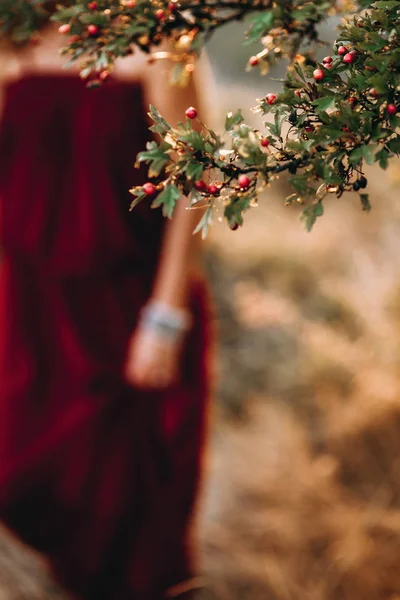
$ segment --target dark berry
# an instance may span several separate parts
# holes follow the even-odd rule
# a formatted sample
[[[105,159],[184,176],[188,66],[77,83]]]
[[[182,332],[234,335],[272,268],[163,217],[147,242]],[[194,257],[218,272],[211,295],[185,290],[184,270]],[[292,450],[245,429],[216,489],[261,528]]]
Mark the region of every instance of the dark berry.
[[[360,187],[362,188],[366,188],[368,182],[366,178],[364,177],[366,176],[361,176],[359,180]]]

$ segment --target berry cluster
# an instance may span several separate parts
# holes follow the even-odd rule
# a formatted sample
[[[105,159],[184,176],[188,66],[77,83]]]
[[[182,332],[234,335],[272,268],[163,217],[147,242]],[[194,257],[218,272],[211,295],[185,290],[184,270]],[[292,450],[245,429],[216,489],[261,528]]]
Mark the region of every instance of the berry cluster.
[[[323,214],[325,197],[332,194],[339,196],[346,192],[358,192],[363,210],[370,210],[370,204],[366,188],[368,183],[364,173],[365,164],[377,164],[386,169],[390,158],[400,153],[400,119],[397,114],[400,106],[400,10],[390,3],[385,10],[380,2],[371,4],[373,10],[343,23],[331,55],[326,57],[319,63],[309,61],[297,62],[288,74],[282,93],[278,95],[270,93],[260,100],[256,111],[263,115],[272,114],[274,120],[266,123],[268,136],[244,124],[240,111],[226,116],[225,132],[231,139],[230,149],[224,149],[224,140],[205,128],[194,152],[190,134],[169,127],[168,139],[174,138],[174,148],[178,145],[180,158],[175,162],[168,157],[170,149],[163,141],[162,150],[167,159],[169,177],[160,176],[156,191],[161,193],[153,200],[156,206],[160,200],[169,202],[168,190],[172,185],[183,193],[189,192],[192,204],[205,203],[208,208],[200,224],[206,231],[216,205],[220,202],[229,225],[233,230],[242,224],[245,211],[256,205],[258,196],[280,173],[287,172],[294,191],[287,200],[287,204],[298,203],[304,205],[303,216],[306,227],[310,229],[318,216]],[[159,160],[159,146],[138,156],[150,165]],[[216,172],[220,173],[218,180],[207,186],[203,180],[212,178]],[[141,190],[135,189],[131,192],[140,198]],[[159,118],[153,110],[151,117],[157,122]],[[190,120],[192,108],[185,114]]]
[[[336,0],[228,0],[67,0],[57,6],[44,0],[0,0],[0,36],[6,36],[18,44],[35,39],[36,31],[50,16],[58,22],[60,35],[66,36],[67,44],[64,52],[71,61],[84,59],[80,73],[93,85],[100,85],[108,79],[116,57],[130,55],[136,47],[148,52],[167,38],[171,43],[171,53],[160,53],[173,59],[175,81],[186,82],[193,69],[194,60],[209,35],[227,22],[241,18],[255,11],[247,35],[248,41],[261,44],[262,49],[249,59],[248,69],[258,67],[263,74],[275,59],[286,56],[292,60],[281,94],[266,94],[255,109],[262,115],[272,115],[263,133],[245,124],[240,111],[226,115],[224,135],[230,139],[230,148],[225,140],[200,123],[201,133],[193,130],[191,124],[198,116],[194,106],[187,109],[185,127],[172,128],[152,106],[150,114],[155,123],[153,129],[161,138],[160,142],[151,142],[137,160],[149,164],[149,180],[144,186],[131,190],[135,198],[133,205],[150,196],[154,206],[162,206],[165,216],[171,216],[178,198],[183,194],[189,196],[190,205],[205,204],[207,208],[199,226],[205,233],[212,218],[214,207],[220,202],[229,225],[233,230],[242,224],[245,211],[256,205],[258,196],[281,173],[287,173],[294,192],[286,201],[304,204],[304,222],[309,229],[323,212],[323,200],[329,194],[341,195],[347,191],[357,191],[364,211],[370,209],[364,165],[377,163],[384,169],[392,157],[400,153],[400,9],[397,1],[354,0],[355,14],[343,22],[331,54],[318,63],[312,55],[312,43],[319,42],[316,27],[337,4]],[[300,48],[311,41],[311,51],[300,54]],[[149,60],[157,58],[157,51]]]

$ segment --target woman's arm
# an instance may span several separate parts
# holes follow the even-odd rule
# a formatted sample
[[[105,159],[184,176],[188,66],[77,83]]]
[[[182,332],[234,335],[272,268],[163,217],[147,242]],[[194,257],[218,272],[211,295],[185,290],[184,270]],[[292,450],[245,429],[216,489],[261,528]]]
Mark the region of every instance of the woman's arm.
[[[199,236],[194,236],[193,231],[201,216],[201,210],[187,210],[187,198],[180,198],[173,217],[166,224],[158,266],[149,304],[159,308],[176,316],[176,310],[182,310],[182,317],[188,304],[189,283],[192,275],[198,268]],[[128,356],[126,372],[127,378],[131,383],[143,387],[163,387],[170,384],[178,375],[182,336],[178,336],[172,341],[140,324],[134,334]],[[199,105],[194,82],[186,88],[171,87],[168,83],[170,64],[164,62],[157,65],[146,67],[144,77],[147,104],[154,104],[167,120],[173,125],[185,119],[186,107]]]
[[[197,268],[199,248],[199,236],[194,236],[193,232],[201,216],[201,210],[187,210],[188,203],[186,198],[181,198],[178,202],[174,216],[167,222],[162,247],[161,255],[153,290],[153,298],[168,305],[176,307],[187,307],[188,282],[191,272]],[[199,100],[194,81],[186,88],[171,87],[168,83],[170,64],[163,61],[154,67],[148,67],[148,75],[146,83],[147,103],[154,104],[164,117],[173,125],[185,119],[185,110],[191,106],[198,106]]]

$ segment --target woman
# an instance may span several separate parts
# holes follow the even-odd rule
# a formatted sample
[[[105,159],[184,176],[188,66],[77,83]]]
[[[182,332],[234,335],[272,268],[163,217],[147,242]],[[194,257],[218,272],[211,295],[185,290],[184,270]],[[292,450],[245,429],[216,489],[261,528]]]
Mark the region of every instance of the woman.
[[[149,135],[145,107],[152,101],[172,123],[182,119],[186,107],[194,103],[193,90],[177,91],[167,86],[167,66],[148,67],[143,60],[122,61],[119,76],[100,89],[88,90],[75,72],[61,70],[59,33],[48,31],[41,44],[19,55],[8,69],[0,142],[1,237],[3,248],[0,288],[0,518],[27,543],[45,554],[57,579],[76,597],[85,600],[159,600],[179,594],[193,574],[188,528],[197,489],[204,429],[207,388],[207,314],[204,287],[194,273],[192,232],[199,215],[180,203],[173,219],[168,223],[145,202],[129,213],[129,187],[143,183],[145,174],[132,169],[137,152],[144,148]]]

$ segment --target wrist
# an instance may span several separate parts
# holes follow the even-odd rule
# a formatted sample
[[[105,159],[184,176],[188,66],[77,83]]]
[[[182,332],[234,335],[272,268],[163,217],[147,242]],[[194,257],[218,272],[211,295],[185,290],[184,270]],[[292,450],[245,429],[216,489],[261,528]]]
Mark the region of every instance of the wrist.
[[[144,307],[140,314],[139,325],[143,328],[170,340],[174,341],[187,331],[190,328],[192,321],[191,313],[185,308],[174,306],[157,299],[151,299]]]

